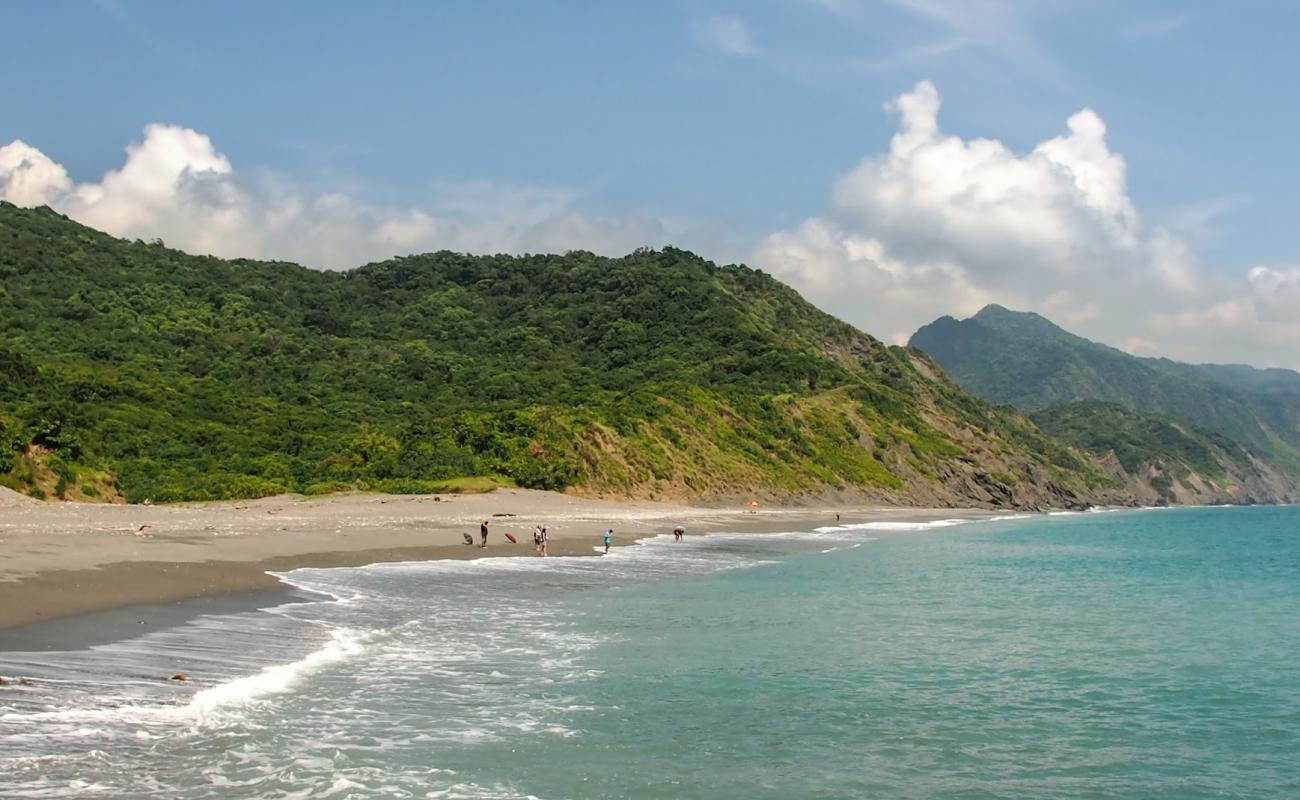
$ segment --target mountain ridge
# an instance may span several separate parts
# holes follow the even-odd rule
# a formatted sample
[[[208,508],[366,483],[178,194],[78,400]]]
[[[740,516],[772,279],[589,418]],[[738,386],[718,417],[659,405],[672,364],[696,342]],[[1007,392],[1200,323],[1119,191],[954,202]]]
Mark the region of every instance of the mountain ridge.
[[[32,494],[67,498],[165,502],[360,488],[405,492],[435,491],[468,476],[586,494],[709,501],[751,496],[781,501],[828,496],[901,504],[1032,508],[1073,507],[1133,500],[1094,464],[1044,435],[1019,412],[992,407],[964,391],[922,352],[889,346],[820,311],[770,275],[742,266],[719,266],[679,249],[641,250],[617,260],[591,255],[472,256],[443,252],[395,258],[340,272],[314,271],[294,264],[187,255],[162,244],[117,240],[50,211],[0,204],[0,379],[1,482]]]
[[[1178,466],[1175,471],[1203,482],[1202,488],[1182,494],[1158,480],[1152,485],[1149,474],[1162,472],[1157,463],[1112,473],[1140,497],[1156,496],[1185,503],[1187,493],[1206,502],[1244,500],[1259,502],[1295,499],[1300,493],[1300,374],[1280,369],[1261,370],[1244,365],[1194,365],[1161,358],[1138,357],[1070,333],[1040,315],[991,305],[964,321],[944,316],[916,331],[908,344],[930,354],[956,381],[989,402],[1010,404],[1027,412],[1039,426],[1095,457],[1105,458],[1111,447],[1130,449],[1136,445],[1120,436],[1146,436],[1142,445],[1154,453],[1161,451],[1161,438],[1182,437],[1184,445],[1215,452],[1213,476]],[[1090,425],[1080,413],[1081,403],[1094,412]],[[1106,421],[1119,425],[1120,430],[1104,430]],[[1116,407],[1145,416],[1117,413]]]

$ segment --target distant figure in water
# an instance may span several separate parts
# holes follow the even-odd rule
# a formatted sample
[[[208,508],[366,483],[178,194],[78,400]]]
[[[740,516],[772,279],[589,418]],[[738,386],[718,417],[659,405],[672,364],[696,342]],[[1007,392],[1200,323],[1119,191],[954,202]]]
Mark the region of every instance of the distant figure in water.
[[[612,529],[607,529],[604,534],[604,543],[605,553],[608,554],[611,545],[612,539]]]
[[[541,527],[541,555],[544,557],[548,556],[548,535],[546,527]]]
[[[540,525],[536,525],[534,529],[533,536],[535,551],[540,556],[542,552],[542,529]]]
[[[484,520],[480,527],[480,531],[481,543],[479,547],[486,548],[487,544],[489,525],[488,521]]]
[[[679,526],[673,530],[673,534],[676,541],[680,542],[683,538],[685,532],[683,527]]]
[[[841,516],[839,512],[837,512],[836,515],[836,521],[839,522],[841,518]]]

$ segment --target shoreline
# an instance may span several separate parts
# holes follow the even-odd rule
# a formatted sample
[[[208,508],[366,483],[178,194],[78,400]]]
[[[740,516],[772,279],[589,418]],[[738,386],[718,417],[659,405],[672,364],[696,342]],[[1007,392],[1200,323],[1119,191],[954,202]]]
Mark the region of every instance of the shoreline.
[[[9,630],[79,615],[145,605],[160,605],[200,597],[229,597],[291,588],[270,573],[306,567],[343,567],[385,562],[534,555],[530,533],[536,523],[548,527],[550,555],[595,555],[605,528],[614,528],[613,545],[621,547],[685,524],[689,536],[706,532],[770,532],[830,524],[875,521],[923,522],[951,518],[975,519],[1013,513],[1003,510],[890,507],[790,507],[750,510],[591,499],[524,489],[505,489],[483,494],[440,496],[339,495],[322,498],[276,497],[257,500],[159,506],[25,503],[0,506],[0,548],[7,556],[0,564],[0,635]],[[477,526],[484,518],[490,522],[489,547],[477,547]],[[463,545],[462,533],[474,533],[475,546]],[[518,544],[506,543],[505,532],[515,533]]]

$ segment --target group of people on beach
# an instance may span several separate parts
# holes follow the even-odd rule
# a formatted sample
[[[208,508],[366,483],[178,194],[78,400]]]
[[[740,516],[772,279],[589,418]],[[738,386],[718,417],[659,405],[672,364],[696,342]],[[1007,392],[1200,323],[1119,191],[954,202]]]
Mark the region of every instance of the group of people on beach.
[[[548,556],[549,535],[546,527],[538,525],[534,527],[533,536],[534,550],[540,556]],[[486,548],[489,534],[489,520],[484,520],[480,526],[480,548]],[[613,529],[608,527],[603,534],[604,553],[608,554],[612,545]],[[685,530],[683,526],[678,526],[673,529],[674,540],[679,542],[683,540]],[[464,533],[465,544],[472,544],[472,539],[470,534]],[[512,544],[517,540],[507,532],[506,536]]]
[[[533,534],[534,551],[541,556],[547,556],[549,540],[547,529],[543,526],[536,525]],[[489,520],[484,520],[480,526],[480,548],[487,548],[490,523]],[[506,531],[505,536],[512,545],[517,542],[514,536]],[[469,533],[463,534],[466,544],[472,544],[472,538]]]
[[[549,537],[546,527],[537,524],[533,532],[533,540],[535,552],[540,556],[548,556]],[[490,522],[485,519],[480,526],[480,539],[479,548],[487,548]],[[518,542],[514,536],[508,532],[504,534],[511,544]],[[466,545],[472,543],[472,537],[466,532],[464,536]]]

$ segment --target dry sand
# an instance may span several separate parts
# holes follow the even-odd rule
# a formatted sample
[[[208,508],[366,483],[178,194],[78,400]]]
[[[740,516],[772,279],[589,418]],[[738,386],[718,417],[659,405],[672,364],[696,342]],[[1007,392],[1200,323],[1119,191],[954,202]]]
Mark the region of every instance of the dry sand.
[[[552,555],[594,554],[605,528],[613,527],[615,544],[625,544],[647,535],[670,532],[674,524],[686,525],[689,533],[723,530],[774,531],[834,522],[837,511],[846,521],[868,519],[922,520],[990,514],[986,511],[943,509],[725,509],[589,499],[520,489],[473,495],[405,496],[362,494],[309,499],[288,496],[249,501],[158,506],[43,503],[3,489],[0,498],[0,628],[139,603],[156,603],[203,595],[232,594],[280,585],[268,572],[311,566],[341,566],[393,561],[533,555],[533,525],[547,526]],[[479,522],[490,521],[489,547],[477,547]],[[475,546],[463,545],[463,532],[474,536]],[[505,532],[514,533],[519,544],[508,543]]]

